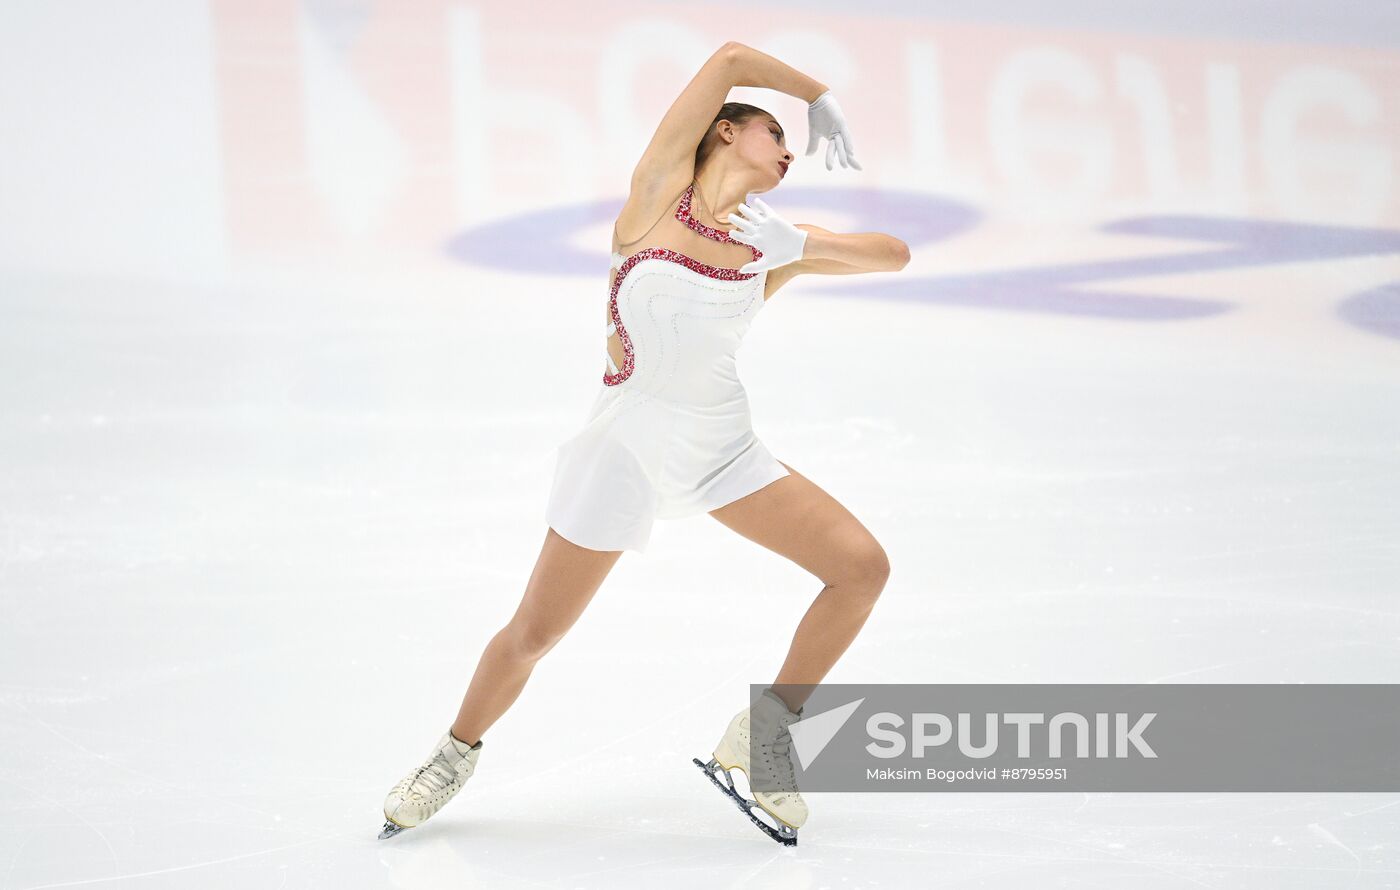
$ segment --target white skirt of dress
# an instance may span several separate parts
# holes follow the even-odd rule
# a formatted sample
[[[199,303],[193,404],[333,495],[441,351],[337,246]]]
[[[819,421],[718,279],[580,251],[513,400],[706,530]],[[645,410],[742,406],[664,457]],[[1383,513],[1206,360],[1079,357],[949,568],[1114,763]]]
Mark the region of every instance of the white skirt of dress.
[[[725,403],[704,406],[684,405],[624,387],[603,386],[582,431],[558,447],[554,476],[546,512],[547,524],[567,540],[589,549],[645,551],[654,520],[680,518],[715,510],[790,474],[753,433],[746,395],[740,389]]]

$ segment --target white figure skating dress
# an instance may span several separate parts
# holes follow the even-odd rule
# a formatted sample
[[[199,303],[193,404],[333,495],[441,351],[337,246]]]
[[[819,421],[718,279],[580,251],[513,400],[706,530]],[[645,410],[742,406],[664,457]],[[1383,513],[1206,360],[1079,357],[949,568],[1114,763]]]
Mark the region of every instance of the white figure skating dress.
[[[763,254],[691,216],[693,183],[641,239],[653,243],[626,256],[614,248],[608,315],[608,371],[582,431],[559,446],[546,516],[549,526],[566,539],[589,549],[645,551],[654,519],[677,518],[714,510],[789,474],[754,434],[746,394],[736,371],[736,352],[763,302],[767,270],[741,274],[737,268]]]

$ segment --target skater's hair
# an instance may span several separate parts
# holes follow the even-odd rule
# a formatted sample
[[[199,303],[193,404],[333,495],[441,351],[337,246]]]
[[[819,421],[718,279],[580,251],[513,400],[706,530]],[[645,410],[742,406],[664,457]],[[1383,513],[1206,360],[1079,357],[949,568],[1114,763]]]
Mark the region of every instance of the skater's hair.
[[[772,114],[761,108],[750,104],[734,102],[726,102],[720,109],[698,147],[693,168],[698,172],[710,157],[720,140],[719,133],[716,124],[726,119],[740,129],[753,118],[760,115],[776,119]]]

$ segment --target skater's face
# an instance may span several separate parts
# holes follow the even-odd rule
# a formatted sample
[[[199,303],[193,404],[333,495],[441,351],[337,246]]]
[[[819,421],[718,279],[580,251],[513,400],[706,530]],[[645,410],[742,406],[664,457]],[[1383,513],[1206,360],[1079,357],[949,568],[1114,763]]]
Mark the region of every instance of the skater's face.
[[[733,160],[752,174],[754,185],[750,192],[765,192],[775,188],[782,180],[794,157],[787,148],[783,129],[773,117],[764,115],[757,115],[746,122],[743,127],[733,130],[734,139],[730,146],[734,154]]]

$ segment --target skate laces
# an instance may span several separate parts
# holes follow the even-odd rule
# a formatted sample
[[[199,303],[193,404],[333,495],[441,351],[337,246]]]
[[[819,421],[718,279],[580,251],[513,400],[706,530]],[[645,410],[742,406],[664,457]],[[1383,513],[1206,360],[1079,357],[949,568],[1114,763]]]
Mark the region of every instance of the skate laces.
[[[410,790],[419,784],[423,785],[429,794],[437,793],[450,785],[457,777],[456,771],[446,760],[442,752],[437,752],[432,757],[418,772],[410,786]]]
[[[778,732],[771,742],[765,742],[763,746],[771,751],[779,773],[776,779],[779,786],[778,791],[789,791],[796,792],[795,774],[790,755],[790,751],[792,739],[788,728],[789,718],[780,718]]]

